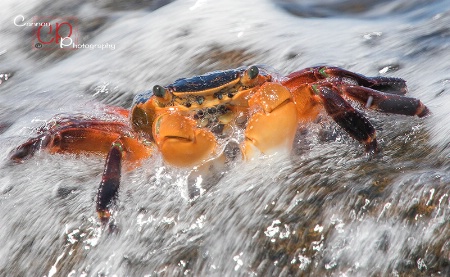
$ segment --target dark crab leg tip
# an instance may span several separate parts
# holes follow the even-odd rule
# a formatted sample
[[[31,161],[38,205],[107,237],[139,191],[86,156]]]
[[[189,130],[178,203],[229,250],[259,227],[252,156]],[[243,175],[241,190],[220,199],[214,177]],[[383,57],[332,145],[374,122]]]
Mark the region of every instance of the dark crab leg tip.
[[[20,147],[10,152],[9,159],[14,163],[23,163],[24,161],[25,160],[31,156],[32,156],[32,153],[30,153],[29,149],[28,149],[24,147]]]
[[[111,213],[107,210],[97,210],[98,217],[102,225],[107,225],[110,219],[111,215]]]
[[[111,215],[110,208],[117,196],[120,184],[121,170],[121,165],[123,149],[123,144],[119,141],[115,141],[112,145],[107,157],[104,170],[97,194],[97,201],[96,199],[97,208],[96,209],[100,220],[103,224],[109,221]]]
[[[345,95],[359,102],[369,108],[377,110],[386,113],[399,114],[411,116],[417,115],[420,118],[429,114],[428,108],[418,99],[396,94],[382,92],[370,88],[358,86],[353,86],[341,85],[339,88]]]
[[[21,163],[25,160],[31,157],[37,152],[41,149],[47,147],[51,141],[51,137],[46,135],[43,135],[30,139],[15,149],[11,151],[9,155],[9,159],[16,163]]]
[[[376,138],[371,138],[365,142],[365,151],[368,153],[376,155],[377,154],[380,152],[380,148],[379,150],[378,145]]]
[[[417,109],[416,115],[420,118],[424,117],[431,114],[430,110],[422,103],[420,101],[419,107]]]
[[[406,115],[411,116],[418,115],[416,116],[422,117],[428,114],[429,112],[428,108],[419,100],[414,98],[393,95],[391,96],[386,96],[385,99],[379,101],[376,105],[379,110],[383,112],[389,113]]]

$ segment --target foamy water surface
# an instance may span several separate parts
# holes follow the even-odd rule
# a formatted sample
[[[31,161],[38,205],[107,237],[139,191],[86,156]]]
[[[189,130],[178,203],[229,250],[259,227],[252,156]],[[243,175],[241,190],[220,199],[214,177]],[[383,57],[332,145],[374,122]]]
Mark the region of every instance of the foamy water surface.
[[[450,28],[450,6],[447,0],[428,1],[410,0],[382,1],[308,1],[262,0],[132,1],[122,5],[113,1],[33,1],[5,1],[0,10],[0,243],[0,276],[346,276],[450,276],[450,270]],[[376,129],[383,154],[371,159],[359,144],[351,139],[330,120],[308,125],[296,138],[293,153],[259,158],[249,162],[236,161],[222,177],[193,202],[188,199],[188,172],[167,167],[158,155],[144,162],[143,167],[123,175],[116,217],[118,232],[110,233],[99,226],[95,211],[95,196],[104,166],[103,158],[89,156],[51,155],[44,152],[21,164],[9,164],[8,154],[55,114],[84,113],[99,115],[104,104],[129,108],[135,95],[158,84],[165,85],[181,77],[252,64],[266,64],[283,75],[308,66],[326,64],[338,66],[370,76],[376,75],[401,77],[407,80],[410,96],[421,99],[433,113],[423,119],[366,111]],[[33,27],[13,24],[19,14],[28,22],[45,16],[77,18],[79,43],[98,46],[70,51],[35,49]]]

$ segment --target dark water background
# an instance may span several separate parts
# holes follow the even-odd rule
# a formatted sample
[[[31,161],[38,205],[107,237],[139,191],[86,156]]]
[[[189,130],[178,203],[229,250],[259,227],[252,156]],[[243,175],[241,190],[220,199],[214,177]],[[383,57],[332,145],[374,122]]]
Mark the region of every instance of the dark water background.
[[[2,1],[0,19],[0,276],[364,276],[450,276],[450,4],[449,0],[341,1],[236,0],[160,1],[20,1]],[[157,84],[167,84],[180,77],[256,63],[270,65],[282,74],[313,65],[330,64],[365,74],[401,77],[407,80],[410,95],[425,102],[434,114],[424,119],[366,112],[377,130],[383,154],[373,160],[366,156],[361,146],[346,135],[331,121],[308,125],[297,137],[292,155],[264,157],[248,163],[238,162],[216,183],[192,204],[187,197],[187,172],[167,168],[158,156],[147,161],[142,168],[124,175],[117,216],[118,234],[106,234],[99,226],[94,209],[95,195],[103,167],[102,158],[40,154],[23,164],[13,166],[7,162],[8,152],[34,134],[34,129],[49,120],[53,114],[79,112],[98,115],[104,104],[129,107],[135,95]],[[114,49],[80,49],[72,51],[34,49],[33,27],[15,26],[13,22],[19,14],[31,23],[33,17],[76,17],[80,42],[95,45],[109,43]]]

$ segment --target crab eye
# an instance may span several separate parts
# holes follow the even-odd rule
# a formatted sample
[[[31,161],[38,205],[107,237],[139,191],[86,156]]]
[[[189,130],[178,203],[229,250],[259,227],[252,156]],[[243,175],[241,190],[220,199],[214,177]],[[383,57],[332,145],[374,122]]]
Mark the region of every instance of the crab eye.
[[[158,85],[155,85],[153,88],[153,93],[155,96],[163,98],[165,94],[166,91],[165,90],[162,86]]]
[[[259,70],[257,66],[250,66],[252,67],[248,68],[247,73],[249,78],[252,79],[256,78],[258,76],[259,72]]]

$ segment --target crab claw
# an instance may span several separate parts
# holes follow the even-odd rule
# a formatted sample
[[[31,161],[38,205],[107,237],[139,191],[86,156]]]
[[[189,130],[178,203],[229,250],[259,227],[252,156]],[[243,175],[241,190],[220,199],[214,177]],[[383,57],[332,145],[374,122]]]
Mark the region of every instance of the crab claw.
[[[173,165],[182,167],[187,166],[197,165],[212,157],[216,149],[217,143],[215,136],[207,129],[198,127],[195,121],[177,113],[168,113],[160,116],[155,120],[153,136],[160,149],[165,161]]]
[[[248,122],[245,133],[245,141],[242,147],[243,156],[247,159],[252,158],[259,153],[268,154],[285,150],[291,150],[297,128],[297,113],[295,105],[292,100],[289,90],[280,84],[276,83],[266,83],[250,98],[249,103],[254,111]]]

